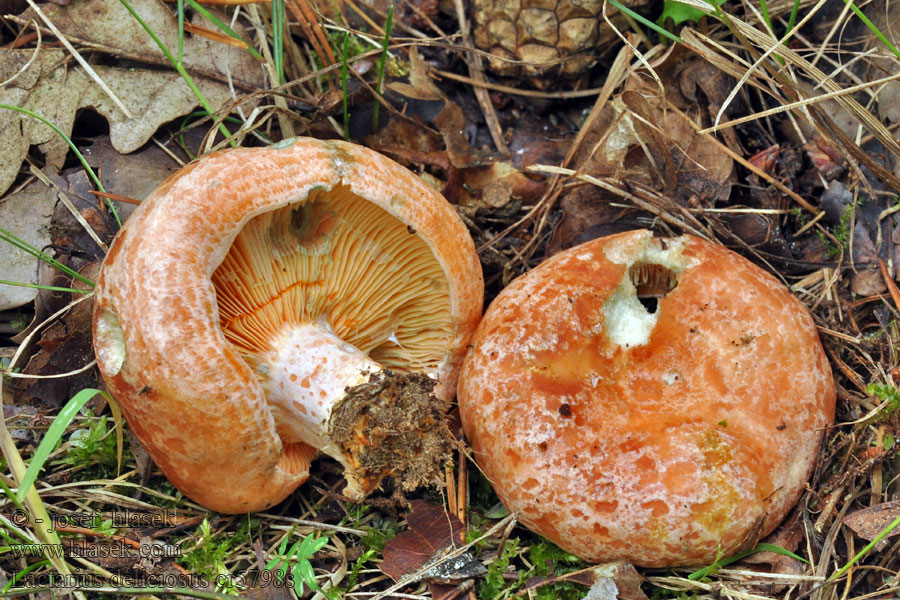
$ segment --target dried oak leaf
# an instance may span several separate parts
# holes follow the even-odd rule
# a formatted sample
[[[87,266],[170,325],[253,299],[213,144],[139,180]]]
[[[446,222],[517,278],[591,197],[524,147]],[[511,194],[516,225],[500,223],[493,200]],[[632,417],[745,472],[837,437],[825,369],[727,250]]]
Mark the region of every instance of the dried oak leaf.
[[[42,11],[70,41],[100,47],[119,57],[161,66],[171,69],[172,65],[156,43],[119,0],[80,0],[64,6],[53,3],[40,5]],[[205,37],[185,35],[183,42],[183,59],[185,68],[192,74],[216,80],[226,85],[230,80],[238,90],[254,91],[265,82],[263,65],[244,49],[214,41]],[[178,48],[178,24],[174,12],[162,2],[155,0],[129,0],[128,4],[154,32],[163,44],[172,51]],[[209,28],[214,26],[200,15],[194,15],[193,24]],[[231,27],[237,34],[247,39],[243,24],[239,20]],[[226,22],[231,22],[223,14],[210,11]],[[29,10],[20,17],[27,20],[33,16]]]
[[[147,197],[167,178],[182,167],[171,155],[154,144],[149,144],[135,152],[123,154],[116,150],[108,137],[102,137],[94,140],[92,145],[82,148],[82,152],[87,160],[99,175],[106,190],[119,195],[139,201]],[[185,132],[183,137],[188,145],[196,154],[200,154],[200,141],[204,133],[200,128],[194,128]],[[123,222],[136,206],[124,203],[116,203],[117,210]]]
[[[92,108],[110,122],[110,138],[114,147],[121,153],[132,152],[144,144],[162,124],[194,110],[199,103],[177,72],[119,69],[98,66],[94,67],[98,74],[129,109],[134,118],[127,118],[107,95],[78,67],[68,66],[65,51],[45,49],[14,83],[0,90],[0,103],[16,105],[40,114],[70,136],[78,108]],[[38,145],[49,166],[61,168],[68,149],[64,140],[43,123],[17,112],[0,110],[0,193],[6,190],[15,178],[31,144]],[[0,50],[0,80],[15,73],[29,61],[32,51]],[[226,86],[201,78],[196,84],[215,109],[231,101],[231,95]]]
[[[77,110],[90,107],[109,121],[111,142],[119,152],[128,153],[142,146],[161,125],[194,110],[200,103],[182,78],[172,70],[146,69],[123,69],[97,65],[93,69],[131,113],[130,119],[63,50],[42,48],[37,54],[32,50],[0,49],[0,81],[12,80],[0,90],[0,103],[22,107],[41,115],[70,136]],[[73,41],[102,46],[121,56],[151,63],[168,64],[157,47],[118,0],[85,0],[65,7],[50,5],[42,7],[49,18]],[[226,83],[230,77],[236,89],[254,89],[264,82],[261,66],[244,50],[196,37],[185,41],[185,60],[188,70],[195,73],[195,83],[215,111],[234,103],[234,95]],[[51,167],[61,168],[68,149],[64,140],[43,123],[17,112],[4,110],[0,116],[0,195],[13,183],[30,145],[37,145]],[[149,0],[136,0],[130,3],[171,49],[177,47],[175,16],[160,3]]]

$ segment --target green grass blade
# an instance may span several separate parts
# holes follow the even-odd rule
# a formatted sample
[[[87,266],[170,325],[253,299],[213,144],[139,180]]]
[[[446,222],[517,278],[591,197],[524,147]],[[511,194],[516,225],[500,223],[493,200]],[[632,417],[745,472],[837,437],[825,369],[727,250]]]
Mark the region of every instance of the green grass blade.
[[[67,427],[85,404],[98,394],[108,397],[107,393],[96,389],[88,388],[80,391],[71,398],[56,417],[41,441],[20,483],[16,497],[22,502],[32,486],[50,454],[63,435]]]
[[[900,58],[900,51],[872,22],[855,4],[854,0],[844,0],[844,1],[856,15],[872,32],[896,57]]]
[[[163,53],[185,82],[207,114],[212,116],[214,113],[209,103],[193,79],[184,67],[182,61],[176,59],[162,41],[142,18],[134,9],[127,0],[119,0],[126,9],[148,34]],[[219,130],[226,139],[230,139],[230,145],[235,146],[236,142],[231,136],[230,132],[224,125],[220,123]]]
[[[800,0],[794,0],[792,9],[787,26],[787,31],[793,31],[799,11],[800,5]]]
[[[91,290],[81,290],[73,288],[50,286],[3,280],[0,280],[0,284],[13,286],[30,288],[48,291],[58,292],[77,293],[86,295],[92,293]]]
[[[394,9],[394,5],[391,3],[386,20],[385,29],[385,35],[383,39],[381,51],[377,65],[377,79],[376,90],[379,95],[383,95],[383,91],[384,75],[392,29],[392,24]],[[373,113],[373,130],[377,130],[379,126],[379,117],[380,103],[376,100]]]
[[[23,505],[18,499],[15,494],[2,478],[0,478],[0,488],[2,488],[4,495],[10,500],[11,500],[18,509],[23,509]]]
[[[189,6],[215,25],[218,29],[233,39],[238,40],[245,44],[247,50],[252,56],[258,60],[263,61],[264,59],[254,47],[226,24],[200,4],[195,0],[186,0]]]
[[[5,529],[0,530],[0,538],[2,538],[4,542],[6,542],[7,547],[17,545],[22,543],[23,541],[17,540],[8,534]],[[26,540],[25,540],[27,544],[31,540]]]
[[[622,4],[617,0],[608,0],[608,3],[619,11],[645,26],[651,29],[661,36],[677,43],[683,43],[680,37],[668,31],[662,27],[650,21],[641,15],[630,9]]]
[[[46,544],[44,555],[61,575],[71,575],[71,569],[64,559],[50,549],[58,547],[61,543],[43,501],[32,484],[25,493],[24,504],[38,541]],[[8,468],[17,482],[21,483],[24,479],[27,468],[18,451],[7,427],[5,420],[0,420],[0,451],[5,459]],[[77,600],[86,600],[86,596],[80,590],[74,589],[70,591]],[[0,596],[15,596],[15,592],[0,592]],[[3,378],[0,378],[0,393],[2,393]]]
[[[87,162],[85,158],[69,137],[60,128],[50,121],[42,116],[27,109],[21,107],[3,104],[0,104],[0,109],[6,109],[11,110],[25,114],[40,121],[49,127],[64,139],[69,147],[74,152],[92,180],[100,191],[105,192],[105,189],[94,171]],[[114,205],[107,197],[106,201],[112,215],[119,226],[122,224]]]
[[[857,562],[876,546],[880,542],[886,537],[895,529],[900,526],[900,517],[897,517],[876,536],[849,561],[828,579],[832,581],[841,577]]]
[[[766,0],[759,0],[760,4],[761,13],[769,31],[775,32],[773,26],[769,13]]]
[[[4,241],[28,253],[53,267],[91,287],[95,287],[95,283],[49,255],[37,249],[1,227],[0,228],[0,240]]]
[[[278,84],[281,85],[286,82],[284,71],[284,0],[272,0],[272,7],[273,48],[273,59],[275,71],[278,78]]]
[[[121,468],[123,459],[124,447],[124,420],[119,406],[111,396],[107,396],[106,399],[111,412],[116,429],[117,470],[117,476],[121,474]]]
[[[29,573],[50,564],[50,560],[44,560],[31,564],[17,572],[13,573],[9,580],[3,589],[3,592],[8,592],[12,586]]]
[[[808,561],[796,554],[774,544],[766,543],[759,543],[755,547],[724,558],[718,559],[708,566],[702,568],[689,574],[687,578],[690,580],[700,580],[723,567],[743,559],[748,556],[756,553],[768,551],[790,557],[808,564]]]
[[[177,59],[179,63],[183,63],[184,30],[184,0],[177,0],[177,9],[178,31],[178,42]]]

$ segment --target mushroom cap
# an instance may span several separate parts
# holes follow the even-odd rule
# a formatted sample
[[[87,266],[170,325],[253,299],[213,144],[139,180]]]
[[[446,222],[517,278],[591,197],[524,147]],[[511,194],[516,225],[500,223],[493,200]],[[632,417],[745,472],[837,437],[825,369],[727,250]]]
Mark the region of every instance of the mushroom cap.
[[[712,562],[720,549],[726,556],[752,545],[775,528],[796,502],[812,470],[824,429],[833,422],[835,401],[833,378],[813,321],[803,304],[772,276],[730,250],[689,236],[660,241],[648,231],[632,231],[597,239],[555,255],[505,288],[489,307],[474,336],[460,376],[458,398],[463,424],[478,464],[505,505],[528,527],[589,562],[625,559],[645,567],[687,566]],[[661,269],[676,286],[664,285],[654,321],[635,298],[635,274]]]
[[[127,221],[107,254],[95,292],[94,343],[101,373],[136,435],[170,481],[191,499],[213,510],[230,513],[261,510],[282,500],[306,479],[314,449],[301,442],[283,443],[260,383],[242,353],[222,332],[218,293],[211,280],[245,226],[255,218],[292,206],[302,208],[311,197],[322,207],[333,191],[352,209],[371,204],[381,215],[366,234],[376,236],[381,228],[402,229],[406,236],[420,240],[419,252],[432,255],[446,293],[445,322],[429,336],[440,338],[439,354],[426,365],[409,367],[439,379],[434,394],[445,399],[454,391],[459,363],[482,310],[483,282],[475,247],[462,221],[445,199],[406,169],[376,152],[345,142],[297,138],[266,148],[244,148],[221,151],[192,163],[165,181]],[[361,257],[366,264],[347,267],[352,277],[392,270],[392,264],[373,264],[392,254],[360,251],[358,245],[381,249],[379,239],[322,249],[310,253],[326,253],[333,262]],[[386,294],[434,273],[400,272],[395,279],[378,280]],[[341,290],[329,292],[327,310],[337,310]],[[415,304],[415,298],[403,298],[403,306]]]

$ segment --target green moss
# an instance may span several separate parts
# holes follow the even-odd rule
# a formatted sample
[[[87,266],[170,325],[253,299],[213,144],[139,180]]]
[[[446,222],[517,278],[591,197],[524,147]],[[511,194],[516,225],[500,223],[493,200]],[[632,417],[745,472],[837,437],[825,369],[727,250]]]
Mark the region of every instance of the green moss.
[[[66,455],[59,461],[77,468],[76,480],[115,478],[118,464],[115,429],[106,416],[95,417],[90,411],[86,411],[87,418],[82,426],[69,435]],[[125,438],[123,453],[123,463],[131,457],[127,438]]]

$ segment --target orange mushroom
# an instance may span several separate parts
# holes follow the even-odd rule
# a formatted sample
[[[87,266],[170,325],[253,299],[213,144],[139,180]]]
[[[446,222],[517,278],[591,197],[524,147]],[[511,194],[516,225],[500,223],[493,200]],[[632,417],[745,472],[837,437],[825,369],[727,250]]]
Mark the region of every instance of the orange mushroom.
[[[450,444],[443,413],[455,387],[459,364],[481,312],[484,286],[472,239],[452,206],[413,174],[379,154],[349,143],[298,138],[268,148],[236,149],[216,153],[191,164],[164,182],[126,223],[107,255],[95,293],[94,342],[101,373],[136,435],[168,478],[186,495],[208,508],[229,513],[261,510],[282,500],[308,477],[309,461],[318,449],[343,463],[348,484],[344,494],[360,500],[386,476],[397,476],[407,488],[427,482],[437,476]]]
[[[586,243],[554,256],[504,289],[488,309],[475,334],[460,376],[458,396],[463,424],[478,463],[505,505],[527,526],[587,561],[625,560],[646,567],[699,565],[751,546],[775,528],[797,500],[813,468],[823,432],[834,418],[835,391],[831,372],[809,311],[774,278],[734,252],[693,237],[653,238],[649,231],[631,231]]]

